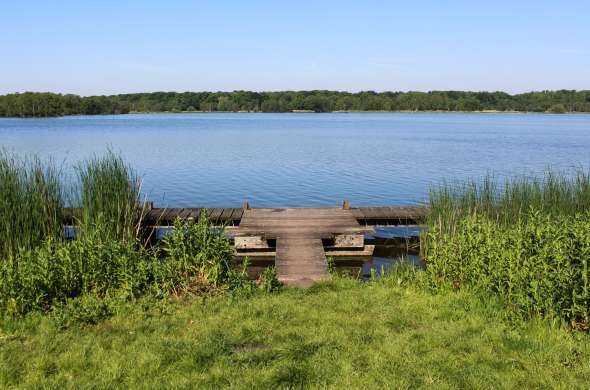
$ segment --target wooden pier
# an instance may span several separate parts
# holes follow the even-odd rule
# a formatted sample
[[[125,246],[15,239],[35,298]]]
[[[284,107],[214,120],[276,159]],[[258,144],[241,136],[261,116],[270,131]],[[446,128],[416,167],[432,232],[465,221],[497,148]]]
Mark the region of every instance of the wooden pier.
[[[171,226],[176,219],[198,218],[201,212],[205,211],[210,221],[214,224],[226,226],[226,234],[234,239],[234,249],[237,257],[245,257],[273,259],[279,280],[287,285],[301,287],[308,286],[317,281],[329,278],[327,258],[372,256],[374,246],[365,243],[365,235],[374,232],[373,226],[416,225],[429,211],[424,207],[376,207],[350,208],[346,202],[342,208],[258,208],[250,209],[246,204],[244,208],[155,208],[148,204],[142,213],[142,225],[150,227],[160,227]],[[66,218],[75,217],[80,210],[70,209],[66,211]]]
[[[327,261],[324,246],[330,246],[336,255],[340,250],[347,253],[354,252],[361,256],[368,256],[372,254],[373,247],[364,246],[364,233],[373,233],[373,228],[361,226],[350,210],[331,208],[301,209],[281,208],[279,209],[260,209],[244,210],[239,227],[226,227],[226,233],[234,237],[234,244],[237,256],[256,256],[261,253],[274,254],[276,271],[280,281],[286,285],[302,287],[328,278]]]

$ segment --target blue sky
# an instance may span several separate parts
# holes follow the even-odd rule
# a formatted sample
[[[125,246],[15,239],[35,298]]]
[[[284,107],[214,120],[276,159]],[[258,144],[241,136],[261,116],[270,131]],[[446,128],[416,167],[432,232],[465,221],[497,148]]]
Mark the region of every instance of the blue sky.
[[[225,90],[300,90],[304,89],[359,90],[504,90],[510,92],[549,89],[590,89],[590,1],[345,1],[144,1],[3,1],[0,8],[0,93],[31,90],[76,93],[84,95],[166,90],[180,91]]]

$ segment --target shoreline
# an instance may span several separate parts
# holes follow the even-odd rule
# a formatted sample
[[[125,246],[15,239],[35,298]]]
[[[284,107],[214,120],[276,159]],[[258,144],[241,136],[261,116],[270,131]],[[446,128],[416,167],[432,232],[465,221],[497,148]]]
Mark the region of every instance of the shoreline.
[[[78,117],[122,116],[131,115],[181,114],[361,114],[365,113],[370,114],[522,114],[545,115],[590,115],[590,111],[571,111],[562,113],[530,111],[509,111],[489,110],[467,111],[426,110],[398,110],[394,111],[372,110],[348,110],[326,111],[320,112],[309,110],[299,110],[275,112],[259,111],[202,111],[196,110],[194,111],[131,111],[127,113],[75,114],[67,115],[45,116],[0,116],[0,119],[40,119],[55,118]]]

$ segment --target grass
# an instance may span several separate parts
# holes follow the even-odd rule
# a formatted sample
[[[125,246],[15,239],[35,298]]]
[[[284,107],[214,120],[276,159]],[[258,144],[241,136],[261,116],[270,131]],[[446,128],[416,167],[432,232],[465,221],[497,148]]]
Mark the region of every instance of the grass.
[[[229,241],[220,229],[213,229],[205,214],[197,221],[177,221],[172,233],[156,246],[143,245],[141,227],[140,182],[133,170],[117,155],[109,151],[104,156],[96,157],[78,165],[76,170],[78,179],[73,188],[74,200],[83,211],[74,219],[76,239],[66,240],[63,233],[64,226],[61,217],[63,208],[62,195],[65,185],[51,164],[43,165],[38,159],[20,160],[6,154],[0,157],[0,280],[0,312],[20,317],[31,311],[51,311],[53,306],[63,304],[69,300],[80,297],[107,299],[118,297],[135,298],[142,295],[162,296],[170,294],[178,295],[191,295],[236,288],[245,288],[254,283],[245,280],[245,270],[235,270],[230,263],[233,255]]]
[[[256,284],[246,279],[245,268],[236,270],[230,263],[232,251],[228,240],[202,216],[198,221],[177,221],[172,233],[155,246],[142,246],[140,184],[133,170],[118,156],[110,152],[77,166],[76,200],[83,211],[76,221],[77,239],[64,240],[62,227],[63,184],[57,169],[36,159],[17,159],[6,154],[0,155],[0,275],[0,385],[4,387],[142,387],[220,388],[347,387],[467,387],[474,388],[583,387],[590,379],[590,333],[574,331],[590,328],[590,173],[580,171],[573,175],[548,173],[541,179],[517,178],[500,185],[490,177],[482,182],[437,188],[431,192],[431,211],[421,245],[428,264],[426,270],[398,267],[390,276],[365,283],[340,277],[305,290],[281,289],[273,269],[265,270]]]
[[[64,193],[60,173],[52,163],[43,164],[37,157],[18,158],[0,149],[0,258],[13,255],[22,248],[29,249],[33,248],[48,238],[58,238],[63,236],[62,223],[62,210]]]
[[[95,325],[74,326],[62,331],[50,316],[32,315],[23,320],[7,319],[2,324],[0,338],[0,383],[5,386],[60,388],[66,387],[193,388],[282,388],[286,387],[387,388],[431,387],[444,388],[479,388],[584,387],[590,380],[590,338],[588,334],[568,331],[546,321],[537,320],[515,323],[507,320],[505,308],[493,300],[483,300],[466,291],[431,294],[419,287],[398,284],[395,277],[367,284],[340,278],[305,290],[286,290],[273,294],[255,294],[252,298],[204,297],[195,300],[171,302],[146,300],[120,306],[114,316]]]
[[[94,230],[96,226],[109,226],[100,232],[106,234],[105,238],[125,242],[130,242],[136,240],[140,234],[139,226],[141,217],[140,198],[141,183],[137,175],[125,162],[122,157],[109,150],[104,154],[79,164],[76,168],[78,180],[77,186],[74,191],[77,195],[77,202],[82,210],[82,218],[78,223],[81,234]]]

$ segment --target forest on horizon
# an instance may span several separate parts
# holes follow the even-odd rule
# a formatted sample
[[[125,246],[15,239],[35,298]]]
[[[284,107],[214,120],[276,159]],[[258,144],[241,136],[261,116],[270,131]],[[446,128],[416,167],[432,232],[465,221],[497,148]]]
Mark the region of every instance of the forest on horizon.
[[[250,91],[216,92],[159,92],[93,96],[84,96],[43,92],[29,92],[0,95],[0,117],[43,117],[72,115],[125,114],[133,112],[235,112],[239,111],[258,112],[281,112],[304,111],[323,112],[350,111],[500,111],[565,113],[566,112],[590,112],[590,90],[581,91],[567,90],[531,92],[516,94],[501,92],[441,91],[419,92],[383,92],[365,91],[357,93],[320,90],[309,91],[254,92]]]

